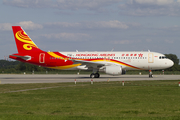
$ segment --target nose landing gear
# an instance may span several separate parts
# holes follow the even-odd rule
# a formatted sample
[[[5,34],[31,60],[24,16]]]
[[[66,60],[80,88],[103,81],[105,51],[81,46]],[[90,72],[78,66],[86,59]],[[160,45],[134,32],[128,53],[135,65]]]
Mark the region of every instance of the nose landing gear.
[[[149,78],[153,78],[153,74],[151,70],[149,70]]]

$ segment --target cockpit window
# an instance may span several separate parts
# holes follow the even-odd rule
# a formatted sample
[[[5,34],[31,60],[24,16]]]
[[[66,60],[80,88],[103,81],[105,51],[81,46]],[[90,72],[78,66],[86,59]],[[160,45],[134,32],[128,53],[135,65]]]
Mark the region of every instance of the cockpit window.
[[[167,59],[167,57],[165,56],[160,56],[159,59]]]

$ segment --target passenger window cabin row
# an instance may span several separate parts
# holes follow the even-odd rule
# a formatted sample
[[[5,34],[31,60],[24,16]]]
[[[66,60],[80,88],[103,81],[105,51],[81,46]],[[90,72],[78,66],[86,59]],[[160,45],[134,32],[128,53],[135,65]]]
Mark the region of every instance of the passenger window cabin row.
[[[108,57],[74,57],[76,58],[70,57],[65,58],[63,57],[50,57],[50,59],[64,59],[62,60],[69,59],[108,59],[106,60],[111,59],[147,59],[147,57],[110,57],[112,58]]]

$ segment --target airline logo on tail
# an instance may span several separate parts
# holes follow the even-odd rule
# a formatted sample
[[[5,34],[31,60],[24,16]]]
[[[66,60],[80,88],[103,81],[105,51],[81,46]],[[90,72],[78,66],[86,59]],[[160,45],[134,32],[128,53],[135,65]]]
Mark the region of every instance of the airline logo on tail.
[[[20,26],[12,26],[13,31],[17,47],[18,51],[18,53],[24,53],[28,51],[41,51],[37,46],[30,38]]]
[[[18,40],[27,44],[22,45],[24,46],[22,47],[26,50],[31,50],[32,48],[33,47],[38,48],[34,43],[27,35],[24,31],[18,31],[15,35],[15,36],[17,39]]]

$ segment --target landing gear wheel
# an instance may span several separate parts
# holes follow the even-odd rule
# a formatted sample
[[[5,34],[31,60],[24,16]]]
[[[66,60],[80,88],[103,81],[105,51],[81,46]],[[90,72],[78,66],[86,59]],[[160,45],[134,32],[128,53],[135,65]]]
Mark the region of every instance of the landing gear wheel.
[[[153,78],[153,75],[151,74],[149,74],[149,78]]]
[[[90,78],[95,78],[95,74],[93,72],[90,76]]]
[[[98,73],[92,73],[90,76],[90,78],[99,78],[100,76],[100,74]]]
[[[95,78],[99,78],[100,76],[100,74],[99,73],[95,73]]]
[[[149,74],[149,78],[153,78],[153,74]]]

